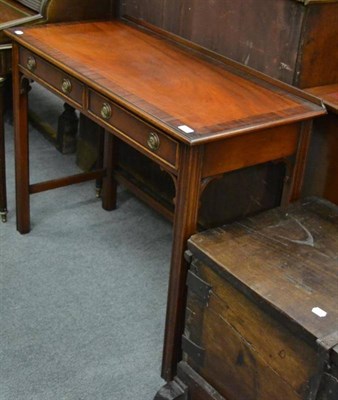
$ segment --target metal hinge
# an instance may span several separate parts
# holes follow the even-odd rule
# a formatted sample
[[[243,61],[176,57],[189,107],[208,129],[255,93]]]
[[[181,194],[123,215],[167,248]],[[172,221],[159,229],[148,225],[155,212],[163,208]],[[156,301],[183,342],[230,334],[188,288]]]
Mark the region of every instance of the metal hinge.
[[[174,381],[169,382],[160,389],[157,393],[154,399],[155,400],[188,400],[188,388],[179,378],[175,377]]]
[[[205,349],[199,346],[191,340],[185,336],[183,334],[182,339],[182,350],[194,361],[199,365],[202,366],[204,362]]]
[[[186,283],[189,289],[190,290],[194,293],[205,306],[207,305],[209,300],[212,287],[211,285],[210,285],[195,274],[190,270],[188,272],[187,279]]]
[[[331,357],[332,361],[334,364],[334,365],[338,367],[338,344],[332,348],[331,353]]]
[[[191,251],[190,250],[186,250],[184,254],[184,258],[186,262],[190,264],[192,262],[192,258],[193,256]]]

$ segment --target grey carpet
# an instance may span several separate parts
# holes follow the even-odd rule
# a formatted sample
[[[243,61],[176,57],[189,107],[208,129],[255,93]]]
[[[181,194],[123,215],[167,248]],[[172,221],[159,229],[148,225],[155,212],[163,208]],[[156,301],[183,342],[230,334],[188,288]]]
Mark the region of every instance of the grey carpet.
[[[171,240],[171,225],[123,189],[119,190],[117,211],[105,212],[96,198],[93,181],[31,196],[32,232],[22,236],[15,229],[13,139],[13,127],[6,124],[8,202],[8,223],[0,225],[1,296],[0,301],[1,322],[0,367],[0,400],[150,400],[163,383],[160,372]],[[78,172],[73,156],[63,156],[38,132],[31,128],[31,182]],[[31,95],[33,106],[54,122],[62,105],[34,88]]]

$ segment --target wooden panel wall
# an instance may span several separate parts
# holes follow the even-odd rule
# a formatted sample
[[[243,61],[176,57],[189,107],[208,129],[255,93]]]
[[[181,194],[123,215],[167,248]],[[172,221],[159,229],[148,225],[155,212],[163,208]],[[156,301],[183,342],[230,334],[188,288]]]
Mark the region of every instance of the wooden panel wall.
[[[278,1],[256,0],[235,1],[231,0],[124,0],[121,4],[120,13],[143,19],[162,28],[186,38],[224,55],[289,83],[293,83],[299,40],[304,16],[303,7],[293,0]]]
[[[165,8],[164,5],[166,2],[166,0],[120,0],[120,16],[127,15],[134,17],[142,19],[159,27],[163,27],[164,12]]]
[[[295,0],[140,0],[123,0],[121,4],[121,13],[142,19],[195,42],[283,81],[304,88],[333,83],[338,81],[338,1],[305,4]]]
[[[307,10],[302,35],[302,51],[299,52],[298,68],[299,72],[295,78],[295,84],[302,88],[306,88],[320,86],[334,83],[338,83],[338,1],[333,3],[323,4],[315,4],[305,9]]]

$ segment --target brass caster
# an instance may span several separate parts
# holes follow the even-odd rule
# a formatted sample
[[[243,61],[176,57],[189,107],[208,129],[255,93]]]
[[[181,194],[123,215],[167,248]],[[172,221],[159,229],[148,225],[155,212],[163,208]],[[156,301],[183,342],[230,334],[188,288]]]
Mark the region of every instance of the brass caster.
[[[1,222],[6,223],[7,221],[7,210],[3,210],[5,211],[0,211],[0,214]]]
[[[101,187],[97,187],[96,190],[96,198],[101,198]]]

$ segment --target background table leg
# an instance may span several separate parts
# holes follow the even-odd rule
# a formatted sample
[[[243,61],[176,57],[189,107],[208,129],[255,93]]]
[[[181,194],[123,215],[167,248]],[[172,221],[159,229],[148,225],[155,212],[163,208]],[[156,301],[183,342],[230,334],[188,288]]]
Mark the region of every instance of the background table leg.
[[[295,159],[295,167],[293,172],[292,181],[292,191],[290,200],[295,201],[300,198],[303,185],[306,163],[309,150],[313,122],[311,119],[306,121],[302,122],[297,151]]]
[[[114,170],[117,160],[117,140],[113,135],[108,132],[105,132],[104,151],[104,155],[103,166],[106,170],[106,174],[103,180],[102,189],[102,207],[106,210],[110,211],[116,208],[116,202],[117,194],[116,196],[117,184],[114,178]]]
[[[6,175],[5,154],[5,141],[4,118],[4,86],[5,78],[0,76],[0,217],[2,222],[7,222],[7,200],[6,179]]]

